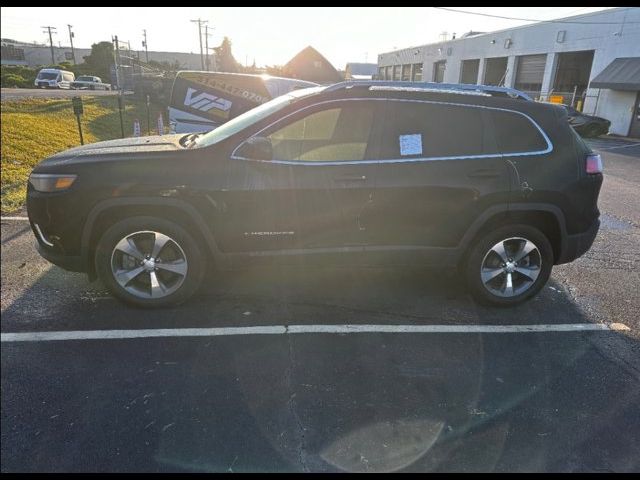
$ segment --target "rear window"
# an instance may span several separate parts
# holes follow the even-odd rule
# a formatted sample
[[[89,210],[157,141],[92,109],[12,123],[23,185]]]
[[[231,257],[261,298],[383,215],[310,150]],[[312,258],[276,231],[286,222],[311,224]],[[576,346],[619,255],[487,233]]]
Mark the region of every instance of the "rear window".
[[[495,131],[496,140],[498,144],[499,151],[504,154],[523,153],[531,152],[535,153],[547,150],[549,146],[539,129],[525,116],[516,112],[500,111],[492,110],[491,115]]]

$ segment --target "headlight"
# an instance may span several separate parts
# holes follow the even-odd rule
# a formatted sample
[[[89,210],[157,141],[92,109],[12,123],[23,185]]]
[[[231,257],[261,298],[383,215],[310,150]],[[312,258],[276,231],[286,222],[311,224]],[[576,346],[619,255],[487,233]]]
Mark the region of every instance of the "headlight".
[[[76,175],[39,174],[30,174],[29,181],[35,190],[41,192],[57,192],[66,190],[72,186],[77,177]]]

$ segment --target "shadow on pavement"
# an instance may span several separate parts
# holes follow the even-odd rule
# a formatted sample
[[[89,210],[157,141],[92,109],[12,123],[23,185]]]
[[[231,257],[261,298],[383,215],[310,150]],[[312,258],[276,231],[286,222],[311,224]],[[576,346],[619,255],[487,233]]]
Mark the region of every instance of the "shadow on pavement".
[[[321,334],[2,344],[2,471],[352,471],[634,471],[639,467],[640,422],[638,377],[604,357],[594,345],[595,336],[621,337],[616,332],[473,334]],[[211,276],[202,292],[188,304],[171,310],[149,311],[129,308],[108,297],[100,285],[89,286],[82,276],[50,268],[3,311],[3,331],[194,327],[333,323],[370,324],[521,324],[589,322],[560,285],[552,281],[537,298],[515,309],[481,308],[471,301],[456,277],[441,273],[388,269],[341,269],[257,268]]]

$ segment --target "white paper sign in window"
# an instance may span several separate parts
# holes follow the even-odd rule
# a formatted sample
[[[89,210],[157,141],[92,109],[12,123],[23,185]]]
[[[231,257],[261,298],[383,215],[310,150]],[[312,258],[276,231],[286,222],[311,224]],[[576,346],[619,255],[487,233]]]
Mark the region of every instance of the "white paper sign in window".
[[[403,135],[399,136],[400,152],[400,156],[415,155],[422,155],[422,134],[411,134],[409,135]]]

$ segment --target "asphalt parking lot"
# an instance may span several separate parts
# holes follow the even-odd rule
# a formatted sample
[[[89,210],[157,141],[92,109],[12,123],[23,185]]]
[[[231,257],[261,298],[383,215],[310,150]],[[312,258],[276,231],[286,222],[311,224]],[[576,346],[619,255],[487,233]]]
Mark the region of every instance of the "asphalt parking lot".
[[[254,268],[213,275],[197,297],[180,308],[152,311],[129,308],[111,298],[101,285],[52,266],[38,256],[23,211],[2,220],[1,471],[324,471],[328,472],[405,471],[638,471],[640,460],[640,143],[600,138],[592,143],[604,156],[606,177],[600,199],[602,227],[591,251],[576,262],[555,268],[551,280],[539,296],[521,306],[509,309],[484,308],[474,303],[451,272],[397,269],[303,268]]]

